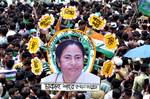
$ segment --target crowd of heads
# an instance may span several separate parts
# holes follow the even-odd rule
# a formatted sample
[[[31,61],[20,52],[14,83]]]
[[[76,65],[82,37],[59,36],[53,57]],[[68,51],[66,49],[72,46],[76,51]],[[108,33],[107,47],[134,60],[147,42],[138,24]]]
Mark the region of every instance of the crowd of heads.
[[[29,39],[34,36],[39,36],[42,42],[42,45],[47,44],[50,39],[54,34],[52,30],[55,29],[56,24],[60,16],[60,12],[61,8],[67,6],[63,4],[38,2],[39,1],[32,1],[29,3],[17,1],[9,6],[5,0],[1,0],[0,3],[0,66],[1,70],[10,70],[17,69],[16,77],[11,80],[7,78],[5,74],[0,74],[0,94],[4,99],[8,99],[9,96],[13,99],[51,99],[52,97],[60,99],[64,97],[71,99],[71,97],[76,97],[76,99],[83,99],[88,98],[89,94],[93,99],[99,99],[100,97],[106,99],[130,99],[132,96],[135,99],[142,99],[146,95],[150,95],[150,86],[149,82],[150,66],[149,58],[141,59],[132,59],[123,57],[124,54],[131,49],[141,46],[145,44],[150,44],[150,17],[147,17],[138,12],[138,0],[129,0],[125,1],[119,0],[103,0],[106,2],[91,0],[93,1],[89,2],[83,0],[79,0],[80,2],[71,1],[66,5],[76,6],[78,10],[78,15],[76,19],[71,20],[71,29],[78,29],[84,31],[85,27],[93,28],[89,25],[88,20],[90,14],[96,14],[102,17],[107,20],[106,25],[103,30],[95,30],[95,31],[104,35],[108,32],[115,34],[119,42],[118,48],[115,53],[115,56],[120,58],[122,62],[118,65],[117,63],[116,66],[115,73],[110,77],[106,78],[100,74],[100,68],[96,69],[93,68],[92,74],[93,73],[101,77],[101,91],[88,93],[82,92],[59,92],[47,91],[41,90],[40,85],[40,80],[49,74],[45,68],[41,75],[35,75],[31,70],[31,59],[36,56],[44,63],[46,63],[48,59],[47,58],[45,49],[41,48],[36,54],[32,54],[28,52],[27,46]],[[42,30],[38,28],[37,23],[41,16],[48,13],[49,14],[53,14],[55,21],[51,28],[53,29]],[[96,58],[101,60],[97,65],[102,66],[104,61],[111,58],[106,57],[103,53],[97,52],[96,54]],[[61,22],[60,29],[68,29],[66,20],[62,19]],[[58,56],[59,59],[59,53]]]

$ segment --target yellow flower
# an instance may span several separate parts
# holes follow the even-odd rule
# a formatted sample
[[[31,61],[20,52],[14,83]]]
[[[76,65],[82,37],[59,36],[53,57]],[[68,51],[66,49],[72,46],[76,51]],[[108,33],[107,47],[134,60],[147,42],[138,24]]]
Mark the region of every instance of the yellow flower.
[[[76,7],[70,6],[68,7],[62,8],[60,14],[64,19],[73,19],[77,18],[77,12],[75,11],[77,11]]]
[[[114,34],[108,33],[104,36],[105,40],[105,43],[107,48],[110,49],[116,49],[118,44],[118,39],[116,39],[116,36]]]
[[[39,60],[36,56],[35,58],[31,60],[31,71],[36,75],[40,75],[41,74],[43,70],[42,63],[40,60],[40,58]]]
[[[102,72],[101,70],[102,75],[104,75],[106,77],[111,77],[113,73],[114,69],[114,67],[115,65],[109,60],[108,60],[103,63]]]
[[[39,49],[40,40],[39,37],[33,37],[29,40],[28,49],[30,53],[36,53]]]
[[[54,20],[54,18],[52,14],[48,15],[50,14],[46,14],[42,16],[39,20],[38,25],[40,29],[46,29],[50,27],[52,24],[53,26]]]
[[[88,19],[90,25],[95,29],[99,30],[104,28],[106,24],[106,20],[104,19],[101,18],[103,17],[99,17],[93,14],[92,13]]]

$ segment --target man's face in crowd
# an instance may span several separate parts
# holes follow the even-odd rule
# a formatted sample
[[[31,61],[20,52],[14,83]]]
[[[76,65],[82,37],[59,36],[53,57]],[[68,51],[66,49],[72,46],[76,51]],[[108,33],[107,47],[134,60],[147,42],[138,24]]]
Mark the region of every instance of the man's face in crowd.
[[[72,82],[70,83],[76,82],[76,81],[80,75],[82,71],[83,65],[83,59],[84,61],[82,51],[80,49],[77,45],[73,44],[74,45],[69,45],[64,49],[60,58],[60,61],[58,63],[59,67],[60,67],[63,74],[63,77],[64,81],[69,83]]]
[[[11,59],[12,59],[12,52],[8,52],[7,55],[6,53],[3,59],[3,63],[5,66],[7,62]]]

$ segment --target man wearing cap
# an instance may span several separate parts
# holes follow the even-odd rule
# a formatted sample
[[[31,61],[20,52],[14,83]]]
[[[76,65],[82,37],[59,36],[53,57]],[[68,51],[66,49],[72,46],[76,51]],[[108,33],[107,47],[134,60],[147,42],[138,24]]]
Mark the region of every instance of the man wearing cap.
[[[116,74],[116,79],[120,80],[124,80],[127,76],[128,70],[124,67],[123,69],[123,65],[122,67],[123,63],[122,59],[118,57],[114,57],[113,59],[114,63],[116,66],[115,72]]]

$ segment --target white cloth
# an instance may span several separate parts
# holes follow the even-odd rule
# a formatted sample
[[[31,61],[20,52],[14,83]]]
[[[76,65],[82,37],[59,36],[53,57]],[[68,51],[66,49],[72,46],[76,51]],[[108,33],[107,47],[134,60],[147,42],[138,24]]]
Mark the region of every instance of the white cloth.
[[[113,99],[112,94],[113,94],[113,90],[109,91],[106,95],[105,93],[104,99]]]
[[[150,94],[146,94],[148,95],[144,95],[143,98],[144,99],[150,99]]]
[[[100,77],[97,76],[93,74],[89,73],[82,72],[78,79],[77,79],[76,83],[93,83],[100,84]],[[57,82],[58,83],[63,83],[63,80],[62,73],[58,73],[60,74],[53,74],[46,77],[42,79],[41,78],[41,83],[45,83],[49,82],[53,83]]]
[[[18,32],[18,33],[23,36],[27,35],[28,33],[29,32],[25,29],[23,29]]]
[[[15,31],[11,30],[9,30],[6,35],[6,37],[15,35],[17,33]]]
[[[4,37],[0,36],[0,45],[3,44],[7,44],[8,42],[6,37]]]
[[[3,87],[1,82],[0,85],[0,99],[1,99],[1,97],[3,93]]]

